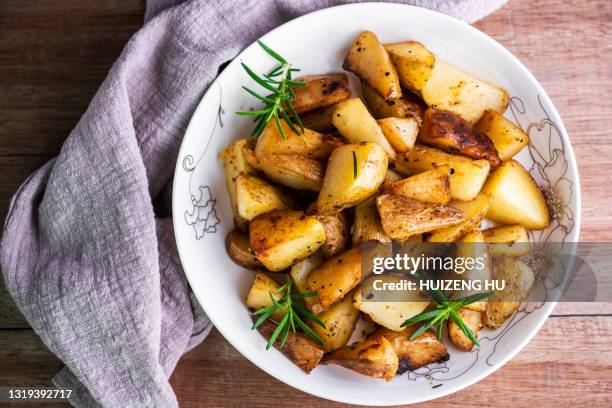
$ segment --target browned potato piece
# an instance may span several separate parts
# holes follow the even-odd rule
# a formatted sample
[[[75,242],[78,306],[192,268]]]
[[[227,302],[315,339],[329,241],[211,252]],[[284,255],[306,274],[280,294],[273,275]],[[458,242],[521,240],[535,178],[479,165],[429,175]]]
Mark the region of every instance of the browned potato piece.
[[[419,132],[419,141],[428,144],[435,146],[452,153],[458,153],[474,159],[483,159],[489,161],[492,167],[496,167],[500,165],[501,161],[495,148],[492,141],[484,134],[474,129],[471,124],[456,114],[450,111],[432,108],[425,110],[422,126]]]
[[[492,198],[489,194],[479,193],[475,199],[467,202],[456,200],[450,201],[449,206],[461,211],[465,215],[463,222],[454,225],[443,229],[440,229],[432,233],[427,242],[454,242],[468,232],[478,227],[485,216],[492,202]]]
[[[512,158],[524,147],[529,144],[529,136],[518,126],[507,119],[500,113],[488,109],[476,125],[476,129],[489,137],[493,143],[498,153],[501,160],[505,161]]]
[[[377,92],[382,98],[396,98],[402,95],[401,89],[397,73],[387,52],[373,32],[365,31],[359,35],[344,61],[343,68],[349,71],[353,72]]]
[[[384,99],[370,87],[366,84],[362,84],[363,96],[367,106],[376,119],[382,119],[391,117],[404,118],[413,118],[420,125],[424,109],[421,103],[415,98],[405,95],[401,97]]]
[[[250,241],[251,247],[258,260],[270,271],[280,271],[290,266],[299,260],[308,256],[317,251],[326,240],[324,225],[314,217],[306,215],[299,211],[274,211],[255,218],[250,225]]]
[[[230,145],[220,152],[219,157],[222,162],[224,167],[226,188],[228,193],[236,227],[245,230],[248,224],[248,220],[240,216],[238,212],[236,196],[236,191],[234,187],[234,180],[239,174],[244,173],[250,174],[255,173],[255,169],[247,162],[243,154],[243,149],[252,147],[252,140],[248,139],[240,139]]]
[[[292,266],[290,271],[290,275],[293,280],[295,286],[300,293],[312,292],[308,286],[307,278],[311,271],[323,264],[324,260],[321,254],[318,252],[308,257],[303,259]],[[309,310],[316,315],[320,314],[323,310],[316,296],[309,296],[302,299]]]
[[[455,346],[464,351],[470,351],[474,345],[473,341],[468,338],[454,321],[449,320],[448,325],[448,331],[450,340]],[[463,308],[457,312],[465,324],[472,332],[477,339],[481,328],[483,327],[483,312],[470,310]]]
[[[265,173],[267,177],[276,182],[295,189],[318,191],[320,190],[325,170],[325,165],[319,161],[295,154],[283,154],[261,153],[256,157],[251,149],[243,149],[243,154],[247,162],[253,167]]]
[[[237,230],[233,230],[226,236],[226,248],[229,256],[234,262],[249,269],[259,269],[264,267],[257,259],[250,248],[250,243],[248,234]]]
[[[249,221],[262,214],[276,210],[288,209],[293,206],[291,199],[281,190],[255,175],[243,173],[237,176],[234,181],[235,185],[238,214],[245,219]]]
[[[319,108],[329,106],[352,96],[348,80],[346,74],[338,73],[339,74],[315,75],[310,75],[297,78],[294,80],[308,83],[306,87],[298,87],[292,88],[296,97],[292,104],[293,108],[299,113],[310,111]]]
[[[392,183],[404,179],[403,175],[391,169],[388,169],[386,174],[385,177],[385,183]]]
[[[447,349],[443,342],[439,341],[431,331],[426,331],[412,340],[409,339],[415,331],[419,328],[420,324],[416,324],[407,327],[403,330],[399,332],[394,331],[384,328],[380,328],[368,337],[376,337],[381,336],[386,338],[391,344],[398,356],[399,360],[399,365],[397,374],[400,375],[409,370],[414,370],[432,363],[442,361],[446,361],[449,357]]]
[[[342,298],[358,285],[362,278],[361,263],[361,251],[359,247],[355,247],[329,259],[322,265],[314,270],[308,275],[307,280],[308,286],[310,290],[316,292],[319,302],[325,311],[333,304]]]
[[[255,311],[273,305],[272,299],[270,298],[270,294],[272,294],[276,300],[280,300],[283,294],[277,294],[276,292],[280,287],[278,283],[264,273],[262,272],[257,272],[246,299],[246,303],[249,308]],[[274,320],[279,321],[285,315],[281,310],[277,309],[271,316]]]
[[[326,328],[312,322],[310,325],[313,330],[325,343],[323,347],[326,353],[340,348],[347,344],[351,336],[359,318],[360,313],[358,309],[354,308],[352,304],[352,295],[350,294],[343,299],[328,310],[320,314],[318,318],[325,324]]]
[[[414,235],[458,224],[465,220],[462,212],[452,207],[440,205],[428,204],[417,201],[401,195],[387,194],[383,194],[377,198],[377,207],[381,218],[381,222],[383,229],[388,236],[395,240],[403,241]]]
[[[307,373],[317,366],[323,357],[324,353],[323,349],[306,335],[302,333],[290,331],[282,348],[278,348],[277,341],[274,346],[299,367]],[[270,338],[278,326],[267,319],[257,329],[267,341]]]
[[[342,141],[334,137],[305,128],[303,133],[297,134],[293,132],[284,120],[280,121],[285,136],[285,140],[280,133],[274,121],[272,121],[267,125],[262,134],[258,137],[256,146],[254,151],[256,158],[266,153],[277,154],[287,154],[291,155],[295,154],[307,157],[311,159],[326,159],[330,156],[333,149],[343,144]]]
[[[353,246],[356,246],[363,242],[374,240],[385,243],[391,242],[391,240],[387,234],[383,231],[376,205],[376,197],[371,197],[355,206],[355,219],[353,227],[353,236],[352,238]]]
[[[392,61],[396,67],[401,84],[414,92],[419,93],[431,76],[436,59],[435,55],[420,43],[415,41],[407,41],[405,42],[385,45],[385,49],[387,50]]]
[[[333,214],[363,201],[375,193],[383,182],[386,174],[388,163],[387,155],[379,145],[372,143],[363,143],[345,145],[335,149],[332,154],[328,163],[322,187],[317,200],[317,208],[319,213],[324,215]]]
[[[387,381],[391,381],[396,374],[398,367],[398,356],[390,342],[384,336],[377,336],[339,349],[325,355],[320,364],[336,364],[373,378],[383,378]]]
[[[304,127],[318,132],[329,132],[334,129],[333,120],[333,115],[336,109],[336,104],[332,105],[310,111],[300,115],[300,118]]]
[[[449,166],[443,165],[432,170],[426,171],[402,180],[385,184],[383,191],[389,194],[399,194],[419,201],[445,205],[449,203],[451,196],[450,187]]]
[[[483,231],[484,238],[489,244],[492,255],[497,256],[503,255],[508,256],[521,256],[529,254],[531,251],[531,244],[528,232],[523,226],[516,224],[518,225],[510,225],[491,228]]]
[[[324,225],[326,236],[326,240],[325,244],[321,246],[320,251],[324,257],[328,258],[346,249],[350,241],[350,225],[349,218],[346,212],[342,211],[331,215],[320,215],[316,210],[316,202],[308,206],[307,213],[308,213],[314,216]]]
[[[387,118],[383,119],[379,119],[377,122],[383,133],[395,151],[400,152],[405,152],[409,150],[414,146],[419,130],[418,122],[413,118]]]
[[[458,242],[455,258],[471,259],[475,260],[480,259],[484,265],[480,266],[475,264],[471,267],[464,265],[465,271],[458,275],[458,268],[451,272],[451,279],[461,278],[467,281],[487,281],[491,280],[492,274],[492,259],[489,250],[489,246],[485,241],[482,233],[479,229],[475,229],[463,236]],[[486,310],[487,300],[475,302],[465,306],[466,309],[482,312]],[[456,291],[456,298],[462,298],[482,291],[475,290]]]

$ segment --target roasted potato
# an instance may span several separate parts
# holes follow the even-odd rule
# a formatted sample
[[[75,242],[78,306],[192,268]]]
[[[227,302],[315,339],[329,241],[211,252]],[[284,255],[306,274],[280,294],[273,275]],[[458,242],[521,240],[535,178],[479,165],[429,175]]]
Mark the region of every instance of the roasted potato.
[[[531,245],[529,236],[527,231],[522,225],[508,225],[488,229],[483,231],[483,235],[486,242],[489,242],[490,251],[493,256],[498,256],[502,255],[509,256],[521,256],[529,254],[531,251]]]
[[[389,301],[385,300],[384,290],[385,290],[384,284],[399,284],[404,278],[393,275],[373,275],[364,281],[356,291],[353,297],[353,303],[355,307],[371,317],[371,319],[380,325],[390,330],[397,331],[403,330],[401,324],[408,319],[424,311],[431,302],[420,297],[420,293],[416,291],[404,291],[399,294],[392,294]],[[398,301],[395,296],[401,296],[402,301]]]
[[[325,215],[333,214],[363,201],[376,192],[384,180],[386,174],[388,163],[387,155],[379,145],[372,143],[363,143],[345,145],[335,149],[332,154],[328,163],[322,187],[317,200],[317,208],[319,213]]]
[[[339,365],[370,377],[375,378],[383,378],[387,381],[391,381],[396,374],[398,367],[398,356],[390,342],[384,336],[377,336],[354,344],[345,346],[324,356],[320,364],[332,364]]]
[[[412,118],[385,118],[377,120],[379,126],[387,140],[396,152],[405,152],[409,150],[414,146],[419,130],[419,125],[416,119]]]
[[[493,199],[486,217],[494,221],[506,224],[520,224],[529,229],[545,229],[550,223],[550,213],[545,199],[540,189],[531,176],[520,163],[514,160],[509,160],[492,173],[483,187],[483,191],[492,195]]]
[[[404,241],[414,235],[439,229],[455,225],[461,223],[465,220],[463,213],[459,210],[448,206],[424,203],[407,197],[402,195],[392,194],[382,194],[377,199],[376,203],[381,220],[381,224],[384,231],[391,239],[395,240]]]
[[[324,257],[328,258],[336,254],[341,252],[347,248],[350,242],[350,222],[346,211],[343,211],[329,215],[321,215],[316,211],[316,202],[308,206],[307,213],[316,217],[324,225],[326,236],[326,242],[321,246],[320,251]]]
[[[352,241],[354,247],[364,242],[374,240],[384,243],[388,243],[392,241],[387,234],[383,231],[376,205],[376,197],[373,196],[355,206],[355,218],[353,228],[353,232]]]
[[[290,275],[293,280],[295,286],[300,293],[307,293],[311,291],[308,285],[307,278],[311,271],[323,264],[324,260],[321,254],[318,252],[308,257],[303,259],[292,266],[290,271]],[[307,308],[313,313],[317,315],[321,313],[323,309],[319,303],[316,296],[310,296],[302,298]]]
[[[256,156],[252,149],[243,149],[243,154],[247,162],[253,167],[261,171],[270,179],[278,183],[295,189],[306,190],[319,191],[321,187],[325,170],[325,165],[319,161],[297,154],[284,154],[262,153]]]
[[[333,116],[337,107],[336,104],[328,106],[310,111],[300,115],[300,118],[304,127],[311,130],[319,132],[329,132],[334,129],[333,120]]]
[[[388,169],[386,173],[384,182],[387,183],[392,183],[398,181],[399,181],[405,178],[403,175],[397,172],[392,169]]]
[[[439,166],[447,164],[450,168],[450,181],[451,197],[456,200],[469,201],[474,199],[480,191],[488,176],[490,167],[490,162],[483,160],[474,160],[464,157],[447,153],[432,147],[416,144],[413,149],[408,152],[401,154],[395,162],[395,169],[399,172],[406,175],[413,175],[428,170],[434,169]]]
[[[501,160],[505,161],[512,158],[524,147],[529,144],[529,136],[519,127],[504,117],[501,113],[491,110],[487,110],[484,115],[477,123],[475,129],[480,132],[488,136],[493,143]]]
[[[472,332],[477,339],[481,328],[483,327],[484,313],[480,311],[475,311],[463,308],[457,312],[464,323]],[[448,331],[451,342],[462,351],[470,351],[474,345],[473,341],[469,339],[454,321],[450,320],[448,322]]]
[[[279,349],[282,353],[299,367],[307,373],[317,366],[323,357],[324,353],[323,349],[306,335],[303,333],[290,331],[282,348],[279,348],[275,342],[275,347]],[[267,319],[257,329],[267,341],[270,338],[278,326]]]
[[[431,76],[436,60],[436,56],[420,43],[415,41],[407,41],[402,43],[388,44],[384,46],[396,68],[401,85],[418,94],[419,94]]]
[[[454,113],[446,110],[430,108],[425,111],[423,118],[423,122],[419,132],[418,138],[421,143],[429,144],[452,153],[457,153],[475,159],[483,159],[489,161],[492,167],[496,167],[500,165],[501,161],[493,143],[486,134],[478,131],[467,121]]]
[[[308,275],[307,280],[308,288],[312,291],[317,293],[318,300],[323,310],[329,309],[331,305],[340,300],[359,284],[362,278],[361,261],[361,248],[355,247],[328,259],[323,265],[316,268]]]
[[[230,204],[232,208],[235,223],[237,228],[244,229],[248,226],[248,220],[239,215],[237,206],[236,193],[234,186],[234,180],[240,173],[251,174],[255,173],[255,169],[246,161],[243,155],[243,149],[252,146],[252,140],[246,139],[240,139],[230,145],[220,152],[219,156],[222,162],[224,167],[226,187],[229,195]]]
[[[480,281],[482,282],[491,280],[492,276],[492,260],[488,244],[487,244],[481,231],[476,228],[463,236],[458,242],[455,257],[465,259],[463,269],[459,270],[457,266],[452,273],[451,279],[456,279],[461,278],[467,281]],[[486,310],[486,306],[487,300],[471,303],[465,306],[466,309],[483,312]],[[467,290],[458,293],[456,297],[460,298],[472,295],[480,292]],[[482,261],[482,268],[475,262],[478,260]],[[472,260],[473,264],[469,265],[467,260]]]
[[[449,206],[462,212],[464,216],[464,220],[460,223],[435,231],[428,237],[428,242],[453,242],[471,230],[478,227],[489,209],[493,198],[489,194],[479,193],[475,199],[467,202],[456,200],[450,201]]]
[[[379,94],[366,84],[362,82],[362,93],[367,106],[372,114],[377,119],[382,119],[391,117],[402,118],[412,118],[420,125],[424,109],[421,102],[415,97],[411,97],[410,94],[405,94],[401,97],[397,98],[390,98],[384,99]]]
[[[324,226],[320,221],[299,211],[276,211],[264,214],[254,219],[250,225],[250,245],[258,260],[270,271],[280,271],[292,265],[297,261],[310,255],[318,250],[320,246],[324,244],[326,239]]]
[[[249,269],[260,269],[264,267],[255,256],[250,247],[249,235],[247,233],[237,230],[233,230],[226,236],[226,249],[231,259],[236,263]]]
[[[450,181],[449,173],[450,169],[448,165],[443,165],[431,170],[426,171],[396,182],[390,183],[386,183],[383,188],[384,192],[390,194],[399,194],[415,200],[437,204],[445,205],[451,200]]]
[[[389,156],[389,160],[394,160],[396,156],[396,152],[386,138],[376,120],[372,117],[363,103],[359,98],[351,98],[338,103],[336,109],[333,119],[333,124],[343,137],[352,143],[370,142],[375,143],[382,147]]]
[[[381,336],[386,338],[391,344],[398,356],[399,360],[399,364],[397,374],[400,375],[409,370],[414,370],[432,363],[448,360],[449,356],[446,346],[440,341],[436,337],[431,331],[426,331],[412,340],[409,339],[415,331],[420,327],[420,324],[416,324],[407,327],[399,332],[393,331],[382,327],[374,332],[368,337],[372,338]]]
[[[277,300],[281,300],[282,294],[276,293],[276,292],[280,287],[277,282],[262,272],[257,272],[246,299],[246,303],[249,308],[255,311],[273,305],[272,299],[270,297],[270,293]],[[280,321],[285,314],[278,308],[271,316],[275,321]]]
[[[307,157],[311,159],[326,159],[330,156],[333,149],[343,144],[342,141],[329,135],[316,132],[305,128],[303,133],[297,134],[293,132],[283,119],[280,123],[286,139],[284,139],[274,121],[270,122],[258,138],[254,152],[256,157],[266,153],[275,154],[287,154],[291,155],[295,154]]]
[[[335,74],[319,75],[310,75],[297,78],[294,80],[307,83],[307,87],[296,87],[292,89],[296,97],[291,104],[297,113],[302,113],[334,104],[340,101],[351,97],[351,91],[346,74],[340,73]]]
[[[350,50],[343,64],[343,68],[356,74],[359,78],[370,86],[383,98],[396,98],[402,95],[401,89],[396,70],[391,61],[387,52],[378,39],[375,34],[369,31],[365,31],[359,35]]]
[[[249,221],[260,215],[276,210],[290,209],[293,205],[292,200],[283,191],[264,180],[254,175],[244,173],[239,175],[234,179],[236,194],[236,198],[238,213],[241,217]]]
[[[341,348],[347,344],[359,319],[360,311],[353,307],[351,294],[350,294],[334,305],[328,310],[320,314],[318,318],[327,326],[324,328],[317,324],[311,323],[310,325],[313,330],[324,342],[323,349],[328,352]]]

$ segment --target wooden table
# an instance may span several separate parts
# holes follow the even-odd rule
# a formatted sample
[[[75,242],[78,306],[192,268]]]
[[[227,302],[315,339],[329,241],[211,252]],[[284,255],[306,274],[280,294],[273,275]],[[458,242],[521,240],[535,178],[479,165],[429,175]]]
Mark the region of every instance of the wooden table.
[[[142,23],[144,0],[112,0],[85,2],[81,0],[4,0],[0,12],[0,216],[4,218],[11,195],[28,174],[57,153],[64,139],[84,111],[90,99],[129,37]],[[607,143],[612,143],[612,3],[606,0],[510,0],[508,5],[475,25],[504,45],[525,64],[542,84],[558,108],[570,135],[580,169],[583,201],[581,240],[586,241],[612,241],[612,190],[608,187],[612,168]],[[491,376],[466,390],[427,404],[431,406],[464,405],[529,407],[568,403],[592,406],[612,406],[612,352],[608,343],[612,332],[612,304],[597,304],[563,304],[558,306],[541,331],[519,355]],[[246,360],[223,339],[218,332],[214,331],[205,342],[183,357],[170,380],[183,407],[261,407],[275,405],[280,397],[284,406],[311,407],[341,406],[299,392],[273,379]],[[50,380],[62,364],[47,351],[14,306],[4,287],[0,285],[0,387],[12,386],[27,387],[50,385]]]

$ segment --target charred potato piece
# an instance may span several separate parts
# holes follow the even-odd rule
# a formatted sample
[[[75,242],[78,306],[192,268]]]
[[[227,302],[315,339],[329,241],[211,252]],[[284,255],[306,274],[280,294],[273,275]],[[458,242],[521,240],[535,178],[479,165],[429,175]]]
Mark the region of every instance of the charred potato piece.
[[[376,205],[376,197],[372,197],[360,203],[355,206],[355,219],[353,227],[353,236],[352,238],[353,246],[357,246],[363,242],[374,240],[385,243],[391,242],[391,240],[387,234],[383,231]]]
[[[290,275],[293,280],[295,286],[300,293],[307,293],[311,291],[308,285],[307,278],[311,271],[322,265],[325,259],[318,253],[315,254],[303,259],[292,266],[290,271]],[[323,310],[316,296],[309,296],[302,299],[309,310],[316,315],[320,314]]]
[[[465,219],[462,211],[448,206],[423,203],[419,201],[411,199],[402,195],[388,194],[383,194],[377,198],[377,206],[381,219],[382,227],[384,231],[391,239],[403,241],[414,235],[447,227],[462,223]]]
[[[484,115],[477,123],[475,129],[480,132],[488,136],[494,145],[498,153],[501,160],[505,161],[513,157],[528,144],[530,140],[528,135],[519,127],[504,117],[501,113],[491,110],[487,110]]]
[[[343,101],[337,104],[335,113],[333,117],[333,124],[343,137],[352,143],[370,142],[378,144],[389,156],[390,160],[395,160],[396,153],[384,135],[382,130],[376,121],[371,115],[363,103],[359,98],[352,98]]]
[[[443,205],[448,204],[451,199],[450,182],[449,172],[450,168],[445,164],[432,170],[429,170],[399,181],[385,184],[383,191],[389,194],[399,194],[415,200]]]
[[[483,187],[489,173],[490,163],[484,160],[474,160],[464,157],[450,154],[432,147],[416,144],[413,149],[408,152],[401,154],[395,164],[397,172],[407,175],[412,175],[444,165],[450,166],[450,181],[451,197],[456,200],[469,201],[474,199]]]
[[[390,382],[396,374],[398,367],[398,356],[390,342],[384,336],[377,336],[339,349],[325,355],[320,364],[332,364],[339,365],[370,377],[375,378],[382,378]]]
[[[290,209],[293,205],[292,200],[281,190],[262,179],[251,174],[243,174],[237,176],[234,180],[235,185],[238,214],[243,218],[249,221],[258,216],[275,210]]]
[[[509,256],[521,256],[529,254],[531,251],[531,244],[528,232],[522,225],[508,225],[488,229],[483,231],[484,238],[489,244],[492,256],[498,256],[502,255]]]
[[[248,234],[238,230],[233,230],[226,236],[226,249],[231,259],[236,263],[249,269],[259,269],[264,267],[255,256],[250,247],[250,243]]]
[[[401,89],[396,70],[391,61],[387,52],[378,39],[375,34],[369,31],[365,31],[359,35],[350,50],[343,64],[343,68],[356,74],[359,78],[370,86],[383,98],[396,98],[402,95]]]
[[[477,339],[481,328],[483,327],[483,312],[479,311],[475,311],[464,308],[457,312],[464,323],[472,332]],[[465,334],[454,321],[449,320],[448,325],[448,331],[451,342],[462,351],[469,351],[473,348],[474,344]]]
[[[466,202],[455,200],[450,202],[449,206],[458,210],[464,214],[464,221],[443,229],[440,229],[432,233],[428,239],[428,242],[454,242],[468,232],[478,227],[489,209],[493,198],[489,194],[479,193],[474,200]]]
[[[323,310],[329,309],[331,305],[335,303],[344,297],[354,288],[358,285],[362,278],[361,261],[361,251],[358,246],[328,259],[324,264],[316,268],[308,275],[307,280],[308,287],[311,291],[316,292],[320,304]]]
[[[276,292],[280,287],[278,283],[264,273],[262,272],[257,272],[246,299],[246,303],[249,308],[255,311],[273,305],[272,299],[270,297],[270,293],[277,300],[281,300],[282,294],[276,293]],[[280,321],[285,314],[279,309],[274,311],[271,317],[276,321]]]
[[[304,371],[308,373],[319,364],[324,354],[324,350],[306,335],[302,333],[290,331],[282,348],[279,348],[275,345],[282,353]],[[267,319],[257,329],[267,341],[270,338],[278,326]]]
[[[222,162],[224,167],[226,188],[228,193],[236,227],[244,230],[248,224],[248,220],[240,216],[237,208],[236,191],[234,187],[234,180],[240,173],[249,174],[254,174],[255,170],[245,159],[243,153],[243,149],[252,146],[252,140],[246,139],[241,139],[231,144],[219,153],[219,157]]]
[[[436,56],[420,43],[415,41],[407,41],[405,42],[385,45],[385,49],[388,51],[389,55],[397,70],[400,83],[405,87],[418,94],[419,94],[431,76],[436,60]]]
[[[329,132],[334,129],[333,120],[333,116],[337,106],[334,104],[328,106],[310,111],[301,115],[300,118],[304,127],[313,130],[317,132]]]
[[[346,145],[336,148],[333,152],[328,163],[322,187],[317,200],[317,208],[319,213],[325,215],[333,214],[359,203],[365,200],[376,192],[384,180],[388,164],[387,155],[379,145],[372,143]]]
[[[350,240],[350,225],[349,218],[346,212],[342,211],[331,215],[324,215],[318,214],[316,207],[316,203],[312,203],[307,209],[307,213],[316,217],[324,225],[326,236],[326,240],[325,244],[321,246],[320,251],[324,257],[328,258],[343,251],[348,247]]]
[[[400,375],[409,370],[414,370],[432,363],[448,360],[449,356],[447,349],[443,342],[439,341],[431,331],[426,331],[412,340],[410,338],[420,325],[416,324],[407,327],[399,332],[394,331],[384,328],[380,328],[368,337],[374,337],[381,336],[386,338],[391,344],[398,356],[399,360],[399,364],[397,374]]]
[[[297,113],[302,113],[334,104],[340,101],[351,97],[351,91],[346,74],[338,73],[340,74],[314,75],[310,75],[301,77],[294,80],[304,82],[308,85],[305,87],[298,87],[292,88],[296,98],[291,104]]]
[[[299,260],[308,256],[317,251],[326,240],[324,225],[314,217],[306,215],[299,211],[274,211],[255,218],[250,225],[250,241],[251,247],[258,260],[270,271],[280,271],[290,266]]]
[[[387,140],[396,152],[405,152],[409,150],[414,146],[419,130],[419,125],[416,119],[412,118],[386,118],[377,120],[377,122]]]
[[[493,143],[485,134],[474,129],[471,124],[456,114],[450,111],[432,108],[428,108],[424,113],[422,126],[419,133],[419,141],[423,143],[429,144],[452,153],[457,153],[475,159],[483,159],[489,161],[492,167],[496,167],[500,165],[501,161]]]
[[[367,106],[376,119],[382,119],[391,117],[402,118],[413,118],[417,123],[420,126],[424,109],[421,103],[416,98],[406,94],[401,97],[384,99],[379,94],[366,84],[362,84],[362,92]]]
[[[328,310],[320,314],[318,318],[327,326],[324,328],[317,324],[311,323],[310,325],[314,332],[325,342],[323,348],[326,353],[341,348],[347,344],[359,319],[360,311],[353,307],[351,293]]]

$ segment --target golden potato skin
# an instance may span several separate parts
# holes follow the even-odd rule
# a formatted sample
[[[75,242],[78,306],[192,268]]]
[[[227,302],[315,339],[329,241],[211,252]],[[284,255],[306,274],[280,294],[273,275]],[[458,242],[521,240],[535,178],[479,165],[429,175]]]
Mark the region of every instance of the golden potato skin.
[[[381,336],[386,338],[391,344],[398,356],[399,360],[397,375],[400,375],[409,370],[414,370],[432,363],[448,360],[449,356],[447,349],[443,342],[439,341],[431,331],[426,331],[412,340],[409,339],[415,331],[419,328],[420,324],[415,324],[407,327],[399,332],[390,330],[382,327],[373,332],[369,337],[374,337]]]
[[[219,155],[224,167],[226,188],[228,193],[236,227],[244,230],[248,224],[248,220],[240,216],[238,212],[236,196],[236,191],[234,187],[234,180],[240,173],[250,174],[254,174],[255,170],[246,160],[243,154],[243,149],[252,147],[252,140],[248,139],[241,139],[234,142],[221,151]]]
[[[292,200],[283,191],[264,180],[254,175],[242,173],[235,177],[234,181],[236,192],[237,209],[240,216],[249,221],[262,214],[276,210],[289,209],[293,206]]]
[[[276,292],[280,287],[278,283],[264,273],[262,272],[257,272],[247,296],[246,303],[249,308],[255,311],[272,305],[273,303],[269,295],[272,294],[276,300],[280,300],[283,294],[277,294]],[[271,317],[278,322],[285,314],[280,310],[276,310]]]
[[[336,74],[314,75],[303,76],[295,79],[296,81],[307,82],[307,87],[298,87],[292,88],[296,98],[291,104],[298,114],[334,104],[340,101],[351,97],[351,91],[346,74],[340,73]]]
[[[443,165],[432,170],[429,170],[415,175],[402,180],[391,183],[386,183],[383,188],[383,193],[402,195],[415,200],[436,204],[444,205],[448,204],[451,199],[450,180],[449,173],[450,169],[448,165]]]
[[[492,167],[496,167],[500,165],[501,161],[493,143],[487,135],[474,129],[472,125],[455,113],[440,109],[430,108],[425,111],[421,128],[419,132],[419,142],[429,144],[447,151],[451,153],[458,153],[474,159],[483,159],[489,161]]]
[[[376,91],[382,98],[396,98],[402,95],[401,89],[396,70],[387,52],[373,32],[365,31],[358,36],[343,63],[343,68],[354,73]]]
[[[484,313],[479,311],[475,311],[462,308],[457,313],[465,324],[472,332],[477,339],[481,328],[482,328],[484,319],[483,317]],[[451,342],[462,351],[470,351],[474,345],[473,341],[468,338],[454,321],[450,320],[448,322],[448,331]]]
[[[436,60],[436,56],[420,43],[416,41],[407,41],[402,43],[387,44],[384,46],[388,53],[397,70],[400,83],[405,87],[418,94],[419,94],[431,76]]]
[[[413,118],[386,118],[377,120],[377,122],[383,133],[386,138],[396,152],[405,152],[409,150],[414,146],[419,130],[419,123]]]
[[[264,267],[255,256],[250,247],[249,235],[246,233],[239,230],[232,230],[226,237],[226,249],[231,259],[237,264],[249,269],[260,269]]]
[[[300,332],[292,332],[290,331],[282,348],[279,348],[276,341],[275,346],[279,350],[299,367],[307,373],[310,373],[313,368],[317,366],[323,357],[324,353],[323,349],[306,335]],[[271,337],[277,327],[276,324],[266,319],[257,329],[267,341]]]
[[[334,150],[329,160],[317,202],[318,212],[323,215],[334,214],[363,201],[375,193],[384,181],[388,165],[387,155],[381,147],[373,143],[361,143],[341,146]],[[357,169],[357,175],[355,175],[355,162]]]
[[[326,328],[321,327],[317,324],[311,323],[310,326],[325,343],[322,347],[326,353],[340,348],[347,344],[354,330],[360,315],[360,311],[352,306],[352,294],[350,294],[334,305],[328,310],[320,314],[318,318],[325,324]]]
[[[345,250],[348,246],[350,242],[350,223],[348,215],[345,210],[331,215],[321,215],[316,211],[316,202],[308,207],[306,212],[311,215],[315,216],[324,226],[326,235],[326,242],[321,246],[320,251],[325,258],[328,258]]]
[[[510,159],[522,150],[530,141],[529,137],[521,128],[504,117],[501,113],[491,110],[487,110],[475,126],[476,130],[483,133],[489,137],[493,143],[498,153],[501,160],[505,161]]]
[[[275,272],[280,271],[292,265],[297,261],[308,256],[317,251],[326,240],[324,225],[314,217],[305,214],[299,211],[274,211],[255,218],[250,225],[250,245],[258,260],[269,270]]]
[[[467,202],[456,200],[450,201],[449,206],[458,210],[464,214],[464,218],[463,222],[433,232],[428,239],[428,242],[454,242],[469,231],[479,227],[480,223],[487,213],[492,201],[492,197],[488,194],[484,193],[479,193],[475,199]]]
[[[517,224],[515,225],[508,225],[491,228],[483,231],[484,238],[489,244],[492,256],[499,256],[503,255],[508,256],[521,256],[529,254],[531,251],[531,244],[528,232],[523,226]]]
[[[375,119],[382,119],[391,117],[402,118],[413,118],[420,125],[424,111],[423,104],[415,97],[413,97],[409,94],[405,94],[401,97],[397,98],[382,98],[379,94],[366,84],[362,82],[362,93],[367,106]]]
[[[299,116],[305,128],[313,130],[317,132],[324,132],[322,133],[330,132],[334,130],[333,120],[333,116],[337,107],[335,104],[316,109],[305,113]]]
[[[423,203],[419,201],[411,199],[402,195],[390,194],[382,194],[377,199],[377,206],[381,219],[382,228],[389,237],[395,240],[404,241],[414,235],[427,232],[461,223],[464,219],[463,213],[453,207]]]
[[[384,336],[377,336],[339,349],[325,355],[320,364],[336,364],[373,378],[382,378],[390,382],[396,374],[398,367],[398,356],[390,342]]]
[[[377,208],[376,207],[376,197],[373,196],[355,206],[355,218],[353,226],[353,231],[352,242],[354,247],[364,242],[374,240],[385,243],[391,243],[391,238],[383,231]]]

